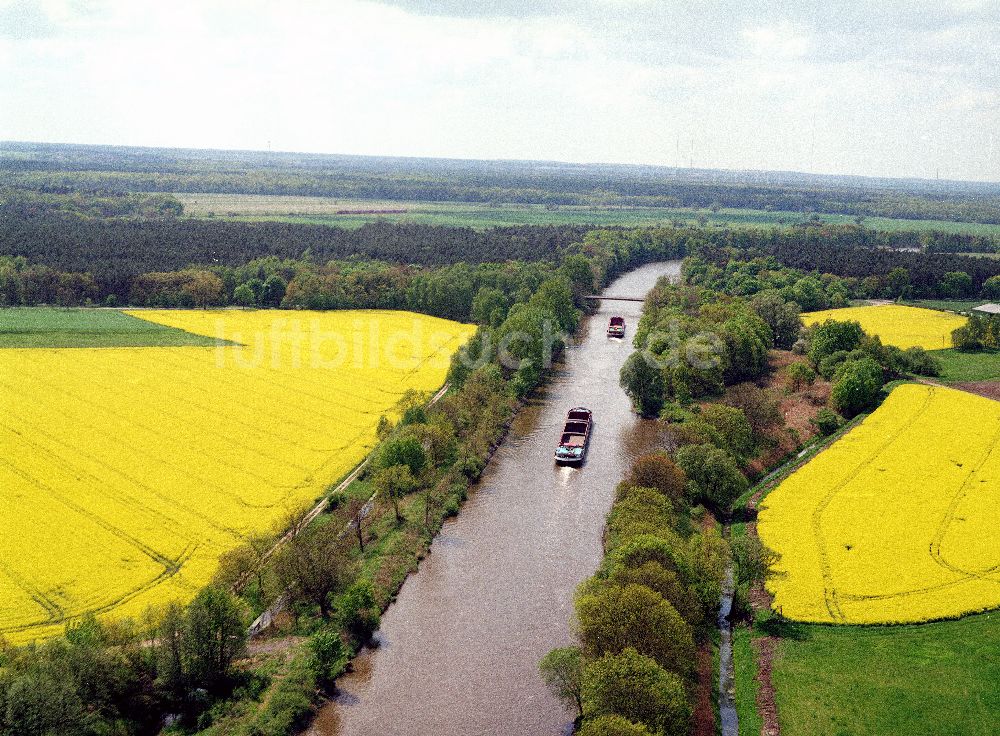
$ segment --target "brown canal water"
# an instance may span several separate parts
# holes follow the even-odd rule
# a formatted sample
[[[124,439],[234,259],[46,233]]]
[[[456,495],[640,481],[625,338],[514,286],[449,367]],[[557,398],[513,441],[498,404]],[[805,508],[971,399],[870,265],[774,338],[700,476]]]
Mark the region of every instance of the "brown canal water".
[[[574,589],[597,568],[602,556],[601,530],[616,487],[636,457],[665,446],[667,440],[655,423],[637,419],[618,383],[619,370],[632,351],[631,341],[641,313],[642,302],[607,301],[582,324],[547,386],[519,413],[508,436],[458,516],[445,524],[428,555],[384,616],[375,647],[364,650],[355,660],[353,672],[339,680],[339,698],[325,705],[308,733],[312,736],[391,736],[554,735],[569,732],[574,715],[547,691],[537,671],[538,660],[553,647],[569,644]],[[594,425],[585,465],[579,468],[557,467],[552,458],[567,411],[576,405],[592,408]],[[660,276],[679,274],[679,260],[647,265],[620,277],[605,290],[605,295],[644,296]],[[611,315],[626,317],[626,340],[606,338],[606,326]]]

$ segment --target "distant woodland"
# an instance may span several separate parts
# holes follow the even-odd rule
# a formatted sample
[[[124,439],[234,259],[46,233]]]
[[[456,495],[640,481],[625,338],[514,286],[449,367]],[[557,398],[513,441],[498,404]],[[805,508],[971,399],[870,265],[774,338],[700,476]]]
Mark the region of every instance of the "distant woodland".
[[[818,176],[780,172],[734,172],[645,166],[560,164],[554,162],[474,161],[252,152],[233,152],[13,143],[0,144],[0,184],[50,192],[85,191],[110,192],[185,192],[304,195],[411,201],[426,201],[721,208],[725,207],[919,219],[952,220],[1000,224],[1000,185],[916,180],[887,180],[837,176]]]
[[[876,232],[853,226],[818,226],[765,230],[709,230],[697,228],[613,229],[523,226],[477,231],[468,228],[376,223],[351,231],[322,226],[162,219],[98,219],[51,215],[28,219],[4,218],[0,228],[0,305],[87,304],[190,307],[232,305],[321,309],[346,308],[403,308],[455,319],[469,319],[480,309],[477,321],[487,321],[488,311],[533,290],[542,279],[577,256],[597,260],[605,277],[643,262],[693,255],[724,270],[729,263],[759,261],[763,270],[787,267],[827,288],[832,278],[843,285],[841,298],[992,298],[1000,273],[1000,259],[905,249],[913,234]]]

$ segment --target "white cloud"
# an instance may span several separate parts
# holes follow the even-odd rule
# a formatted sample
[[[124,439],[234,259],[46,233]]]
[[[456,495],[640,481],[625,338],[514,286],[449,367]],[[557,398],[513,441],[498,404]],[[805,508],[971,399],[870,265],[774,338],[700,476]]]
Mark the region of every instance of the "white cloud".
[[[743,30],[743,36],[748,41],[751,52],[755,55],[760,57],[784,59],[794,59],[802,57],[809,51],[811,43],[809,37],[786,22],[782,22],[776,25],[759,27]]]
[[[947,100],[947,105],[952,109],[960,111],[971,111],[975,110],[984,111],[997,110],[1000,106],[1000,94],[994,90],[972,89],[965,89]]]
[[[0,0],[0,22],[12,14],[33,18],[35,31],[0,34],[0,139],[211,147],[283,149],[354,153],[635,162],[853,173],[932,176],[937,168],[954,177],[1000,179],[997,157],[982,157],[1000,120],[1000,17],[995,5],[831,1],[822,7],[791,2],[670,3],[653,0],[604,0],[468,3],[287,0],[279,4],[258,0],[104,0],[100,2]]]

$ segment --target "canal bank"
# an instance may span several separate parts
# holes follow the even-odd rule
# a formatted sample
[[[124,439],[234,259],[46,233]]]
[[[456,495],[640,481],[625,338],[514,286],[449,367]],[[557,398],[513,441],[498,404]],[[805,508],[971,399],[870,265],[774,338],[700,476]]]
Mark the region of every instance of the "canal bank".
[[[618,383],[618,370],[632,351],[631,340],[641,312],[642,302],[602,302],[598,312],[585,320],[550,381],[521,412],[459,516],[446,524],[417,573],[411,576],[383,618],[377,647],[364,650],[354,662],[354,672],[338,681],[339,697],[324,707],[309,733],[315,736],[363,736],[380,734],[561,734],[571,726],[572,716],[543,686],[536,663],[550,648],[568,643],[575,586],[594,571],[602,558],[601,531],[615,488],[635,458],[662,446],[661,428],[636,417]],[[582,468],[556,467],[552,454],[568,409],[582,404],[594,411],[594,428],[586,463]],[[680,261],[646,265],[617,279],[603,293],[643,296],[662,275],[679,275]],[[606,337],[606,326],[611,315],[623,315],[628,326],[624,341]]]

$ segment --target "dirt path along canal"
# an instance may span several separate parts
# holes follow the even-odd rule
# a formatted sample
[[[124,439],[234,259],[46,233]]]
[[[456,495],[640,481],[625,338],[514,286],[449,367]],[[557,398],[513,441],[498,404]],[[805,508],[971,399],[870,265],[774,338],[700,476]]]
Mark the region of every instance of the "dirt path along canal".
[[[340,697],[322,710],[309,733],[316,736],[444,736],[565,734],[574,718],[545,688],[537,671],[538,660],[551,648],[569,643],[573,593],[578,584],[595,570],[602,556],[601,531],[615,488],[635,457],[658,448],[663,440],[654,424],[638,420],[618,384],[619,369],[632,351],[631,343],[643,303],[605,301],[598,312],[584,322],[547,387],[519,414],[509,435],[457,518],[447,522],[417,573],[411,576],[382,620],[378,647],[364,651],[355,661],[354,672],[340,681]],[[556,467],[552,456],[567,410],[580,404],[593,410],[594,427],[586,462],[582,468]],[[645,265],[611,283],[604,295],[644,296],[661,275],[678,275],[680,261]],[[606,326],[611,315],[623,315],[628,325],[625,341],[606,337]]]

